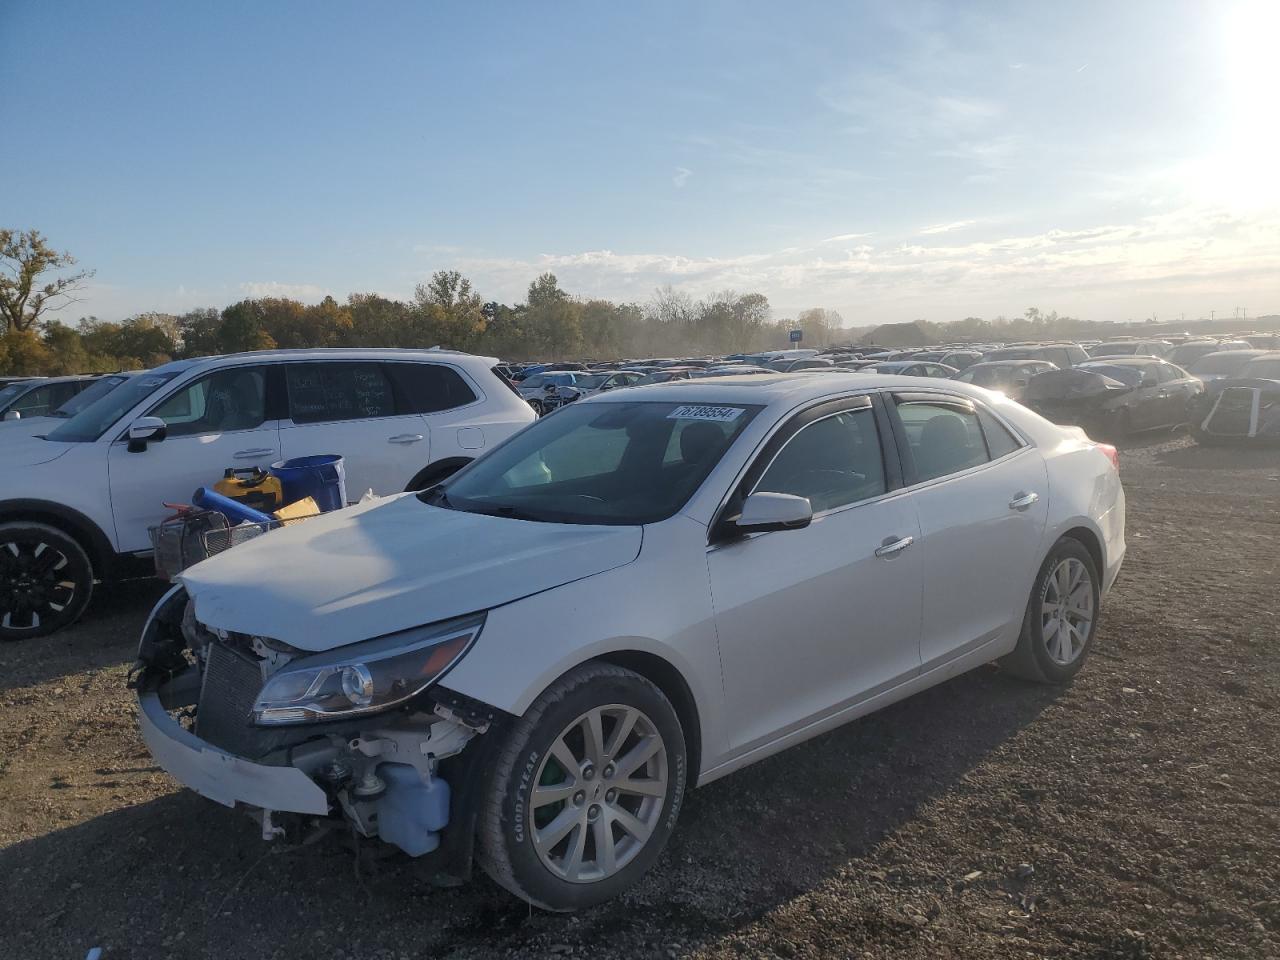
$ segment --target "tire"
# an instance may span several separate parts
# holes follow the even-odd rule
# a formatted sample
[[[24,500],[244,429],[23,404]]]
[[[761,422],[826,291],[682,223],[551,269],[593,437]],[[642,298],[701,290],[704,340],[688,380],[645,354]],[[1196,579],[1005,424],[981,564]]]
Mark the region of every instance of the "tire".
[[[1094,560],[1083,544],[1073,538],[1063,538],[1056,543],[1040,568],[1029,599],[1017,645],[1012,652],[1000,660],[1000,665],[1010,672],[1032,681],[1061,684],[1069,681],[1079,672],[1090,649],[1097,629],[1100,605],[1100,579]],[[1065,582],[1068,586],[1066,597],[1076,602],[1070,605],[1057,603]],[[1070,613],[1071,609],[1083,609],[1087,604],[1088,618]],[[1087,581],[1071,587],[1078,573]],[[1046,611],[1047,605],[1056,608],[1052,613]]]
[[[545,411],[544,404],[539,400],[535,399],[531,399],[527,401],[533,410],[536,416],[540,417],[544,415]]]
[[[687,758],[683,732],[677,714],[665,695],[651,682],[630,670],[596,661],[570,671],[539,696],[509,732],[485,790],[478,825],[478,861],[498,884],[537,907],[561,913],[581,909],[617,896],[637,882],[659,857],[676,823],[686,786]],[[591,717],[600,717],[600,750],[588,747]],[[624,777],[613,763],[633,762],[656,746],[657,750]],[[607,834],[613,858],[612,870],[602,839]],[[626,726],[621,744],[612,742]]]
[[[55,527],[35,522],[16,521],[0,524],[0,640],[9,641],[46,636],[75,622],[83,613],[91,597],[94,579],[92,564],[84,548],[73,538]]]

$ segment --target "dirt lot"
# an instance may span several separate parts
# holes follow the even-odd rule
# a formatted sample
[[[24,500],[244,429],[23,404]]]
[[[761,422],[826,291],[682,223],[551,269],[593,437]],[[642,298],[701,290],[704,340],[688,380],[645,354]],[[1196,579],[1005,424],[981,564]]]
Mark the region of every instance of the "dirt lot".
[[[984,668],[694,793],[661,866],[626,900],[571,919],[532,913],[482,877],[461,890],[424,886],[403,860],[385,860],[356,874],[351,852],[333,841],[274,854],[248,819],[182,790],[153,766],[137,735],[125,674],[144,615],[161,591],[149,582],[101,592],[84,624],[60,637],[0,650],[0,954],[15,957],[79,957],[98,944],[109,957],[699,956],[864,957],[1280,957],[1280,671],[1277,570],[1280,559],[1280,452],[1211,450],[1172,438],[1128,449],[1122,458],[1130,509],[1130,553],[1089,666],[1069,690],[1035,688]]]

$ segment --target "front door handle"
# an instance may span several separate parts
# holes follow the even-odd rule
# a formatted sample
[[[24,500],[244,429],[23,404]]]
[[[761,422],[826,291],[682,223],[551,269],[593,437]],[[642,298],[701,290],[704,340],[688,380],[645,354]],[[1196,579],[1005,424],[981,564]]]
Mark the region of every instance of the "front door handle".
[[[874,551],[876,556],[880,558],[891,558],[900,552],[912,545],[914,538],[910,536],[906,536],[898,539],[889,538],[879,547]]]
[[[424,435],[416,434],[403,434],[399,435],[388,437],[388,442],[399,444],[409,444],[418,442],[424,439]]]
[[[274,455],[276,451],[272,448],[257,448],[245,450],[237,451],[233,454],[233,458],[241,460],[246,459],[256,459]]]
[[[1034,492],[1028,492],[1016,495],[1009,503],[1010,509],[1019,510],[1024,510],[1037,503],[1040,498],[1038,494]]]

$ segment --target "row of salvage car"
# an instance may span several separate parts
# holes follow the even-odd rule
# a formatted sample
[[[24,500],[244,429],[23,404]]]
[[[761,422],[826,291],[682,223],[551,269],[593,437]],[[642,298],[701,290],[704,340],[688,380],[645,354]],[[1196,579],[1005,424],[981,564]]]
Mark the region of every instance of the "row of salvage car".
[[[835,375],[885,374],[949,378],[1005,393],[1056,423],[1082,426],[1093,436],[1118,439],[1151,430],[1189,426],[1199,442],[1264,441],[1280,439],[1280,351],[1242,348],[1213,351],[1197,343],[1184,344],[1191,361],[1186,368],[1162,357],[1108,351],[1128,344],[1102,344],[1102,356],[1071,358],[1060,366],[1045,358],[1060,345],[998,349],[960,370],[923,360],[900,360],[864,364],[830,364],[791,371]],[[773,372],[753,365],[726,366],[684,367],[642,375],[629,370],[541,373],[518,385],[521,393],[540,416],[582,398],[621,387],[664,382],[661,377],[677,380]]]

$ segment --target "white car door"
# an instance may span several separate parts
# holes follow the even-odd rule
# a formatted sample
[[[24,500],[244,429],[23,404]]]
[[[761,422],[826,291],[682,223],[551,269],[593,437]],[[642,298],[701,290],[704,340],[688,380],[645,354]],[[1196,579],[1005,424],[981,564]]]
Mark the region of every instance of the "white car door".
[[[355,501],[369,489],[378,495],[401,493],[417,472],[429,463],[430,439],[426,419],[397,394],[385,362],[377,361],[299,361],[284,365],[289,417],[281,422],[280,441],[284,459],[334,453],[343,456],[348,500]]]
[[[175,388],[144,415],[162,418],[167,424],[166,438],[137,452],[129,452],[127,440],[119,436],[111,444],[108,456],[111,502],[120,552],[149,550],[151,544],[147,530],[172,512],[163,507],[164,502],[189,503],[196,488],[215,484],[228,468],[266,467],[280,458],[279,421],[267,419],[267,365],[223,367]]]
[[[894,392],[895,414],[906,442],[904,469],[920,526],[924,584],[921,660],[925,671],[1001,635],[1010,636],[1019,629],[1039,566],[1047,512],[1048,491],[1045,465],[1038,451],[1019,439],[985,409],[964,398],[932,393]]]
[[[898,489],[894,473],[888,472],[876,413],[869,398],[860,397],[824,403],[799,414],[765,448],[735,497],[760,490],[809,497],[815,515],[805,529],[749,535],[712,544],[706,559],[721,653],[730,750],[739,755],[801,728],[877,691],[915,675],[919,668],[921,573],[919,552],[912,547],[919,534],[907,494]]]

